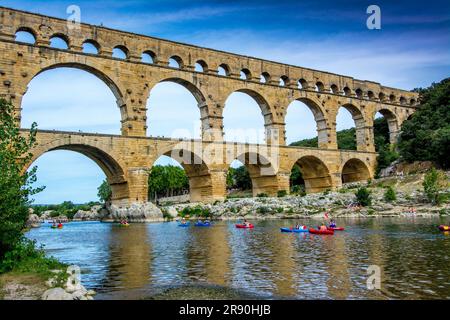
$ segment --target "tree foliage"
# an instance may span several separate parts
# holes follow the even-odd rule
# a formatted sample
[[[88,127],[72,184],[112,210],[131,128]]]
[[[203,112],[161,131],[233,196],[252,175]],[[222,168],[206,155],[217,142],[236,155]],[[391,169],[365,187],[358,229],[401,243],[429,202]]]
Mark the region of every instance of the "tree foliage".
[[[176,196],[185,193],[189,188],[189,181],[188,177],[183,169],[177,166],[170,165],[166,166],[156,165],[151,170],[149,174],[148,181],[148,191],[149,199],[156,199],[160,197]]]
[[[450,168],[450,78],[446,78],[439,83],[433,83],[429,88],[423,89],[415,89],[419,92],[421,99],[421,104],[419,108],[410,118],[402,124],[401,133],[398,145],[401,157],[408,162],[418,161],[432,161],[444,168]]]
[[[365,187],[360,187],[355,193],[357,201],[361,206],[370,206],[372,201],[371,196],[371,192]]]
[[[245,166],[241,166],[237,168],[233,168],[231,166],[227,174],[227,187],[231,189],[249,190],[252,189],[252,182],[248,171],[246,167]]]
[[[397,198],[396,193],[393,187],[392,186],[388,186],[385,191],[384,196],[384,200],[388,202],[391,202],[396,200]]]
[[[0,99],[0,259],[18,243],[22,237],[22,231],[25,227],[29,212],[29,207],[31,203],[29,197],[43,190],[43,187],[39,188],[35,188],[31,185],[36,181],[36,166],[27,172],[23,170],[32,159],[31,148],[35,145],[36,139],[36,129],[37,125],[34,122],[28,135],[21,135],[17,123],[14,118],[14,108],[12,104],[3,99]]]
[[[440,204],[443,200],[444,197],[443,192],[447,189],[449,185],[448,180],[446,174],[442,171],[432,168],[425,176],[423,183],[424,192],[429,201],[434,204]]]
[[[98,191],[97,195],[101,202],[105,203],[111,200],[112,192],[111,187],[106,179],[102,182],[102,184],[98,187]]]

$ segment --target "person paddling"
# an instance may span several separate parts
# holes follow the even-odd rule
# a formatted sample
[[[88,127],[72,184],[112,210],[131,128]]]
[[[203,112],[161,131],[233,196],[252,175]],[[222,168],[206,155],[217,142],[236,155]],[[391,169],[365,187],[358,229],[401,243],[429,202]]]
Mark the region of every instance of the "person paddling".
[[[330,222],[330,223],[329,227],[332,228],[336,228],[337,227],[335,221],[332,219]]]
[[[322,223],[322,224],[319,229],[321,231],[327,231],[328,230],[325,224],[326,223]]]

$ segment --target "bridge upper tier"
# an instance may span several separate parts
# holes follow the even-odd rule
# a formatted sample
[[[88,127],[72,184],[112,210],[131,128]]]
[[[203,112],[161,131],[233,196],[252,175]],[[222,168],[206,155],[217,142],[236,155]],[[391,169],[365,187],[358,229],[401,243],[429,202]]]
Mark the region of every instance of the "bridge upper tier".
[[[164,67],[168,67],[168,60],[174,56],[178,60],[181,69],[195,73],[195,64],[200,63],[204,69],[204,73],[217,76],[219,67],[223,66],[229,78],[240,79],[241,71],[245,72],[246,81],[259,83],[262,75],[265,80],[265,85],[279,86],[282,78],[283,85],[289,88],[300,88],[306,90],[318,90],[325,93],[350,96],[356,99],[378,101],[388,104],[415,107],[418,101],[418,97],[416,93],[384,86],[372,81],[360,80],[347,76],[290,65],[201,47],[112,29],[88,24],[81,24],[79,29],[71,29],[67,20],[6,8],[0,6],[0,41],[14,41],[16,31],[27,31],[33,34],[36,40],[35,46],[49,46],[51,38],[55,36],[63,38],[68,43],[68,50],[82,52],[83,44],[87,42],[97,47],[100,56],[110,58],[115,47],[121,48],[126,54],[126,60],[135,63],[142,63],[142,54],[147,53],[152,57],[154,64]]]

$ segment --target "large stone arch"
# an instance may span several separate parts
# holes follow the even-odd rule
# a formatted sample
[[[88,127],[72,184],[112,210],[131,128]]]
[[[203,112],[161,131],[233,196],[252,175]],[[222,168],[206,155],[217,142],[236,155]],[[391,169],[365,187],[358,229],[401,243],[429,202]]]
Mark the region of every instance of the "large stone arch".
[[[350,158],[342,165],[341,169],[341,173],[342,183],[348,183],[353,182],[366,181],[372,177],[369,167],[361,160],[357,158]]]
[[[237,150],[235,159],[241,162],[248,170],[252,183],[252,189],[253,197],[263,193],[271,196],[276,195],[277,191],[282,189],[288,191],[288,186],[280,185],[280,177],[278,165],[273,163],[274,159],[268,155],[262,154],[265,153],[258,150]]]
[[[179,145],[174,145],[168,146],[160,150],[159,151],[151,166],[162,156],[167,156],[178,162],[184,169],[189,180],[190,198],[190,202],[210,202],[216,200],[223,200],[225,197],[226,179],[224,171],[216,170],[213,169],[210,163],[204,159],[204,155],[192,149],[191,143],[182,143]]]
[[[77,152],[87,157],[95,162],[102,170],[105,173],[107,180],[111,187],[112,191],[112,202],[118,204],[126,204],[130,197],[130,193],[127,178],[127,173],[124,165],[109,153],[100,147],[84,143],[81,141],[68,141],[65,139],[60,139],[58,140],[54,140],[44,144],[40,144],[31,150],[33,156],[30,161],[24,169],[25,171],[41,156],[46,153],[58,150],[63,150]]]
[[[187,77],[183,77],[176,69],[175,71],[176,75],[169,75],[165,74],[152,82],[148,89],[147,100],[151,97],[151,93],[157,84],[172,82],[180,85],[189,91],[195,99],[200,112],[200,116],[202,137],[202,140],[209,141],[218,136],[222,137],[221,126],[216,124],[216,117],[212,115],[211,108],[212,103],[208,97],[207,93],[203,91],[201,87],[197,81],[188,75]],[[216,133],[215,131],[220,131],[220,133]],[[217,118],[221,118],[221,116],[217,116]],[[151,105],[147,108],[150,109]]]
[[[243,93],[251,97],[255,101],[259,108],[264,121],[265,133],[265,139],[267,144],[274,142],[279,141],[279,135],[281,134],[274,129],[278,129],[276,124],[275,117],[267,98],[260,93],[253,89],[249,88],[243,88],[239,86],[233,88],[222,95],[224,105],[221,111],[222,120],[224,111],[227,107],[226,102],[233,93]]]
[[[290,106],[292,102],[297,101],[301,102],[306,105],[313,115],[316,123],[317,134],[318,138],[318,148],[329,148],[329,126],[327,122],[326,113],[325,109],[322,107],[322,103],[316,98],[306,92],[301,92],[302,94],[294,96],[293,100],[291,100],[286,108],[285,112],[283,116],[284,122],[286,122],[285,120]]]
[[[363,110],[359,107],[354,104],[350,103],[344,103],[338,107],[334,116],[334,125],[336,128],[336,119],[340,108],[344,108],[350,113],[355,124],[356,138],[356,146],[358,151],[368,151],[372,150],[373,143],[370,139],[369,127]]]
[[[400,128],[400,125],[398,117],[396,114],[395,109],[393,111],[391,108],[384,106],[378,106],[373,113],[372,118],[374,121],[377,112],[381,113],[386,120],[388,124],[389,132],[389,142],[392,144],[396,144],[397,142],[398,137]]]
[[[117,101],[117,105],[120,109],[121,116],[122,122],[126,121],[128,117],[128,112],[126,104],[124,100],[124,96],[118,84],[109,76],[104,72],[98,68],[85,64],[77,62],[53,62],[41,67],[30,76],[26,81],[23,86],[22,90],[22,94],[25,95],[29,84],[31,81],[44,72],[61,68],[69,68],[81,70],[89,73],[95,76],[99,79],[104,82],[111,91],[115,97]],[[22,99],[20,99],[20,105],[15,107],[19,107],[18,119],[21,120],[22,103]]]
[[[296,165],[298,165],[302,174],[302,177],[305,183],[305,192],[310,193],[322,192],[328,189],[332,189],[333,187],[332,177],[330,173],[330,170],[326,164],[319,158],[313,155],[305,155],[296,160],[295,163],[291,164],[291,169]]]

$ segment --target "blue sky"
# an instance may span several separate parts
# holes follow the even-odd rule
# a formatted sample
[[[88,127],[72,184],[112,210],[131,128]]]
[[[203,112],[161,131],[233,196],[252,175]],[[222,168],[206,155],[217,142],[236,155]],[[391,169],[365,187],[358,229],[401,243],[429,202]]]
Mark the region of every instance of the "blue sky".
[[[67,5],[80,5],[82,21],[128,31],[229,51],[380,82],[384,85],[408,89],[427,86],[432,82],[448,77],[450,61],[450,1],[438,1],[417,2],[411,1],[214,1],[94,1],[16,1],[3,0],[0,5],[65,18]],[[36,120],[42,129],[82,130],[88,132],[119,133],[120,115],[111,92],[101,81],[80,71],[61,69],[43,73],[32,81],[24,98],[24,127]],[[39,181],[48,189],[36,197],[36,203],[51,203],[69,200],[80,202],[95,200],[97,186],[104,176],[98,167],[83,156],[68,152],[50,152],[37,160]],[[174,84],[164,84],[154,89],[149,100],[149,134],[171,136],[175,129],[183,136],[192,135],[198,126],[199,113],[195,102],[188,92]],[[233,94],[226,103],[224,124],[226,131],[231,129],[262,128],[262,119],[256,103],[243,94]],[[287,120],[288,141],[315,136],[311,114],[300,104],[289,108]],[[381,7],[382,30],[368,30],[366,26],[366,7],[372,3]],[[338,116],[338,129],[353,126],[351,117],[343,110]],[[49,92],[59,92],[50,96]]]

